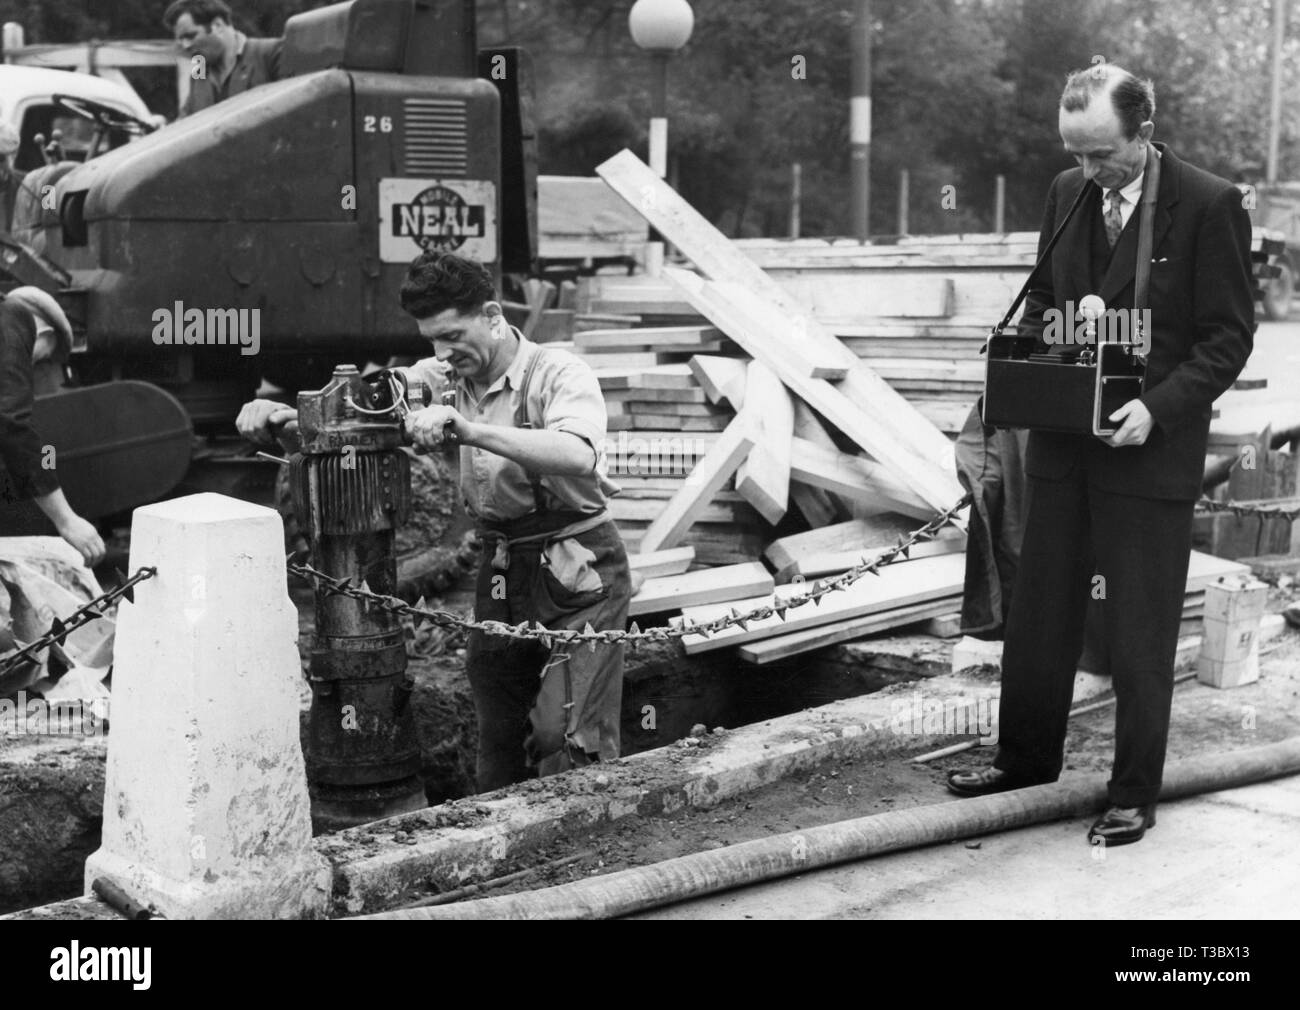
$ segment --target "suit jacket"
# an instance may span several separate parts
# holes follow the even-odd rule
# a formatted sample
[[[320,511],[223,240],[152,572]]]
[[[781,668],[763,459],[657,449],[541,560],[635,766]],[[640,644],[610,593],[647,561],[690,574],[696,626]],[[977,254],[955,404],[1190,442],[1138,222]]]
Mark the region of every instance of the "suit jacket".
[[[1091,488],[1146,498],[1193,500],[1200,496],[1212,402],[1233,384],[1251,353],[1255,323],[1250,247],[1251,225],[1239,188],[1178,159],[1166,145],[1155,144],[1162,155],[1160,183],[1155,205],[1149,297],[1151,344],[1141,398],[1155,422],[1144,445],[1112,448],[1096,437],[1033,431],[1027,441],[1025,471],[1031,477],[1060,480],[1082,465]],[[1099,281],[1092,276],[1092,237],[1101,214],[1102,191],[1075,168],[1062,172],[1052,183],[1040,238],[1040,255],[1082,185],[1091,188],[1029,294],[1019,332],[1042,336],[1044,310],[1053,306],[1064,313],[1067,300],[1077,306],[1085,294],[1098,293],[1109,308],[1132,308],[1140,207],[1132,214]]]
[[[245,37],[234,66],[224,84],[219,86],[211,76],[190,81],[190,91],[179,115],[183,117],[216,104],[224,99],[281,78],[280,63],[283,39],[257,39]]]

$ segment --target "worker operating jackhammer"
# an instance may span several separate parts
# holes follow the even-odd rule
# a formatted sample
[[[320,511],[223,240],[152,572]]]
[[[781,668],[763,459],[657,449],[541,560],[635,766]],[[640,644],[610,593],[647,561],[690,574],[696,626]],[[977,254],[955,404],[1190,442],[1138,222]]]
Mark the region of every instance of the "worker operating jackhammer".
[[[451,253],[429,251],[412,262],[399,298],[436,354],[408,369],[437,389],[451,369],[456,405],[435,405],[410,413],[405,424],[415,447],[428,451],[459,445],[460,487],[483,544],[475,597],[475,618],[514,624],[539,622],[549,630],[623,629],[632,588],[624,545],[607,510],[607,496],[618,490],[605,476],[606,409],[598,381],[588,366],[568,352],[532,343],[505,320],[486,267]],[[478,721],[477,787],[481,792],[619,755],[624,645],[608,643],[542,646],[539,641],[470,631],[465,659]],[[257,399],[245,405],[236,423],[240,433],[256,441],[269,441],[271,430],[293,419],[297,412],[279,403]]]

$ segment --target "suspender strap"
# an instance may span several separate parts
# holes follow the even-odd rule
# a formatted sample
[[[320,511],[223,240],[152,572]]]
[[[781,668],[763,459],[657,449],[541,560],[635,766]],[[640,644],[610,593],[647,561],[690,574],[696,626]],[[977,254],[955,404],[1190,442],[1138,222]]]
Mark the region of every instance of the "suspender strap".
[[[514,421],[516,427],[530,430],[533,426],[528,416],[528,397],[534,373],[544,353],[543,349],[539,344],[535,349],[525,369],[518,393],[519,397]],[[536,512],[545,512],[545,501],[542,486],[542,476],[532,471],[526,471],[530,482]]]

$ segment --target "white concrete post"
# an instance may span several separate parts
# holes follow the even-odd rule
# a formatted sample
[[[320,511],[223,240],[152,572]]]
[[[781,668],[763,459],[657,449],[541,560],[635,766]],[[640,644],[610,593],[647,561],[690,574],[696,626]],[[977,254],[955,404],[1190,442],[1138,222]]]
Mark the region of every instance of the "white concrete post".
[[[216,494],[199,494],[136,509],[132,527],[131,570],[156,565],[159,574],[135,587],[134,604],[123,601],[119,610],[112,689],[102,845],[86,862],[86,894],[96,877],[108,876],[132,898],[170,918],[283,918],[324,916],[329,899],[331,871],[312,845],[309,798],[299,736],[298,619],[285,585],[282,521],[276,511]]]

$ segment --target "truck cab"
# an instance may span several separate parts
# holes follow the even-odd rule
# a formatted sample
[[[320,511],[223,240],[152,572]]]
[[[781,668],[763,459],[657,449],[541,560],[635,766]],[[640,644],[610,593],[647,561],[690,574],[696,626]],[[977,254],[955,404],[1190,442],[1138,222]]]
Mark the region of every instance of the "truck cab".
[[[84,162],[91,152],[94,130],[92,122],[55,103],[55,96],[62,95],[93,101],[145,122],[152,122],[151,112],[134,91],[118,83],[87,74],[41,67],[1,64],[0,69],[0,121],[13,127],[22,140],[15,161],[15,168],[26,173],[45,165],[45,158],[36,138],[40,134],[48,142],[56,130],[61,134],[64,157],[71,161]],[[128,143],[137,136],[126,130],[109,130],[107,148],[112,150]]]

